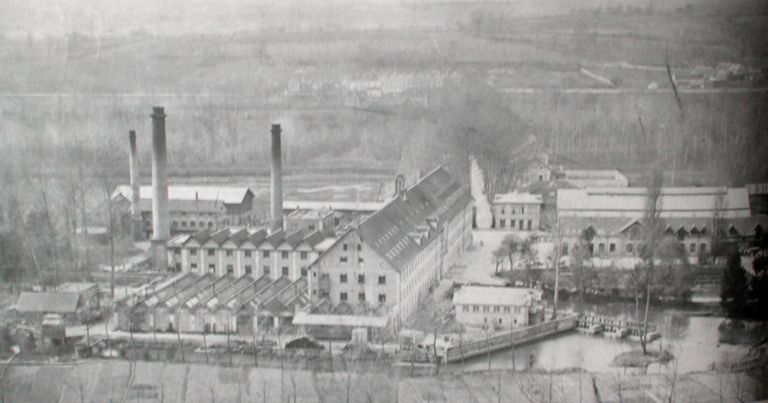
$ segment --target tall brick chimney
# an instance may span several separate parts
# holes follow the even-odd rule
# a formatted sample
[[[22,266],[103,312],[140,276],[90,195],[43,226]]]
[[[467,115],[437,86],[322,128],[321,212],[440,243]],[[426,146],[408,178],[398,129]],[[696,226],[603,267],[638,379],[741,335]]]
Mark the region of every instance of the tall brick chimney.
[[[131,193],[130,207],[131,221],[131,233],[133,241],[138,241],[143,238],[142,233],[143,224],[140,207],[139,181],[140,182],[136,134],[134,130],[130,130],[128,135],[129,143],[129,169]]]
[[[282,184],[282,171],[281,132],[281,128],[280,124],[272,124],[271,131],[271,200],[270,204],[271,210],[270,233],[283,229],[283,207]]]
[[[154,107],[152,115],[152,199],[152,216],[153,230],[152,243],[155,266],[158,270],[166,270],[168,266],[168,258],[166,252],[166,244],[170,237],[170,226],[168,200],[167,157],[166,144],[165,121],[166,116],[163,107]]]

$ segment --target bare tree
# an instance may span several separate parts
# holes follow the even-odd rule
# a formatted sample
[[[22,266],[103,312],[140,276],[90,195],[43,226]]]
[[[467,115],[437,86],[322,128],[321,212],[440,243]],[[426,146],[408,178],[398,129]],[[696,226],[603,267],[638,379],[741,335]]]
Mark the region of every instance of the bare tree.
[[[663,223],[660,215],[661,211],[660,201],[662,180],[662,171],[657,163],[652,170],[647,190],[647,197],[645,209],[645,216],[643,222],[643,236],[644,242],[641,251],[645,300],[645,305],[642,322],[643,324],[639,337],[643,353],[647,355],[648,314],[649,316],[651,292],[654,280],[655,263],[660,244]]]

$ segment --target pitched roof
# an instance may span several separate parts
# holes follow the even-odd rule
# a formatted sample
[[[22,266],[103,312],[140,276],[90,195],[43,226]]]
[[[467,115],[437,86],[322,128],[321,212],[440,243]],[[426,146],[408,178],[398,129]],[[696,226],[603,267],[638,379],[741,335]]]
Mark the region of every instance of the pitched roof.
[[[270,245],[274,248],[278,247],[282,242],[284,238],[285,234],[283,230],[279,230],[267,236],[264,242]]]
[[[512,192],[513,193],[496,194],[493,201],[494,204],[503,203],[530,204],[542,204],[542,196],[537,194],[526,193]]]
[[[720,214],[725,217],[748,217],[750,213],[748,193],[745,188],[703,187],[673,188],[667,187],[662,189],[657,203],[662,217],[692,217],[696,216],[705,217]],[[558,216],[571,215],[631,216],[640,217],[644,215],[648,197],[648,188],[586,188],[582,189],[559,189],[557,197]]]
[[[300,209],[315,210],[327,209],[339,211],[349,211],[372,212],[377,210],[384,206],[384,202],[358,202],[352,201],[348,202],[344,201],[309,201],[287,200],[283,202],[283,210],[296,210]]]
[[[204,186],[180,185],[170,185],[168,188],[168,196],[169,200],[184,201],[202,201],[219,202],[229,204],[239,204],[243,202],[248,194],[253,192],[247,187]],[[130,185],[118,185],[113,195],[113,197],[119,194],[129,200],[131,199],[132,191]],[[152,191],[151,186],[140,186],[139,190],[140,200],[152,200]]]
[[[313,249],[325,239],[325,235],[318,231],[315,231],[308,235],[304,238],[304,242]]]
[[[756,230],[759,226],[764,232],[768,230],[768,216],[753,216],[751,217],[728,219],[726,230],[735,230],[740,236],[751,236],[755,235]]]
[[[17,312],[34,313],[61,313],[63,314],[76,312],[79,304],[79,297],[77,293],[55,293],[57,292],[45,293],[23,292],[19,296],[16,306]]]
[[[503,287],[480,286],[464,286],[454,293],[453,300],[453,304],[472,305],[502,305],[521,306],[530,304],[541,299],[541,291],[536,289]]]
[[[636,223],[643,224],[643,218],[629,217],[577,217],[565,216],[558,219],[560,229],[563,234],[568,236],[581,234],[580,233],[590,227],[594,229],[596,234],[601,236],[616,235],[623,232]],[[676,233],[681,229],[690,232],[694,229],[699,232],[709,230],[711,219],[700,217],[670,217],[661,219],[664,230]]]
[[[436,236],[440,228],[463,210],[471,201],[471,196],[466,189],[454,181],[442,167],[438,167],[415,185],[407,190],[400,196],[393,199],[382,208],[363,220],[357,229],[364,242],[369,245],[395,268],[398,272]],[[424,234],[426,242],[420,244],[414,239],[413,234]],[[433,231],[429,231],[428,219],[438,227]]]
[[[283,241],[289,245],[292,249],[297,247],[302,241],[304,238],[304,233],[302,230],[298,230],[291,233],[286,236],[285,237]]]

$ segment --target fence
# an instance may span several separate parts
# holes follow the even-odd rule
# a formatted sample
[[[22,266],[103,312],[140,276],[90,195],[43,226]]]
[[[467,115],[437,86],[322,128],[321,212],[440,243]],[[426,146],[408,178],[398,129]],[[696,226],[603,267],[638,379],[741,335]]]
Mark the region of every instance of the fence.
[[[527,342],[561,332],[573,329],[577,326],[578,320],[578,315],[570,315],[558,319],[527,327],[523,329],[500,333],[487,338],[466,343],[462,343],[458,346],[454,346],[447,349],[445,356],[448,363],[454,362],[478,355],[510,347],[514,345]]]

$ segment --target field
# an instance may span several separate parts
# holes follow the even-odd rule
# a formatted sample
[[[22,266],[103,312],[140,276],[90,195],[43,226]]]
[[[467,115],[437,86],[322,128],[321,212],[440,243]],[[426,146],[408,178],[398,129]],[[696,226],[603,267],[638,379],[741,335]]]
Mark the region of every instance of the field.
[[[766,391],[753,379],[739,374],[696,373],[674,376],[593,374],[576,370],[559,373],[501,371],[408,378],[399,376],[392,371],[367,373],[288,371],[266,368],[209,366],[198,364],[169,364],[158,362],[140,362],[92,360],[73,365],[11,365],[0,382],[0,395],[4,402],[102,402],[106,401],[143,402],[243,402],[247,401],[270,402],[454,402],[524,402],[635,402],[661,399],[673,402],[709,402],[751,400],[764,396]]]
[[[452,96],[427,87],[370,98],[349,89],[350,83],[384,80],[386,76],[440,74],[450,77],[479,77],[500,91],[508,91],[509,110],[526,124],[518,130],[529,132],[547,147],[585,165],[614,166],[619,161],[643,167],[651,145],[679,153],[683,167],[700,170],[722,152],[739,152],[761,134],[766,99],[763,93],[683,95],[685,122],[679,123],[672,92],[645,92],[651,84],[667,90],[670,86],[664,65],[667,61],[675,73],[726,62],[762,68],[768,49],[764,41],[768,8],[760,1],[673,1],[647,9],[647,1],[625,1],[604,9],[598,1],[565,2],[554,0],[517,3],[417,1],[396,4],[376,1],[351,4],[341,0],[306,7],[300,0],[279,5],[231,0],[219,8],[195,1],[181,6],[148,2],[128,8],[112,2],[84,8],[69,0],[34,14],[35,1],[20,8],[9,0],[0,3],[5,36],[0,37],[0,57],[11,62],[0,66],[0,108],[4,121],[5,147],[41,157],[42,167],[67,160],[69,151],[82,146],[90,155],[109,154],[113,171],[125,169],[124,135],[130,127],[138,130],[142,164],[148,164],[149,109],[153,104],[167,107],[171,166],[175,169],[263,167],[267,157],[265,143],[270,122],[279,120],[284,126],[287,166],[300,165],[320,159],[374,160],[392,170],[416,137],[435,136],[442,113],[414,101]],[[562,92],[580,90],[621,89],[621,93],[601,95]],[[612,86],[582,73],[581,67],[610,81]],[[728,172],[719,181],[745,180]],[[711,170],[729,171],[726,163]],[[178,20],[166,18],[181,11]],[[65,20],[50,19],[59,12]],[[739,166],[739,174],[752,170]]]

